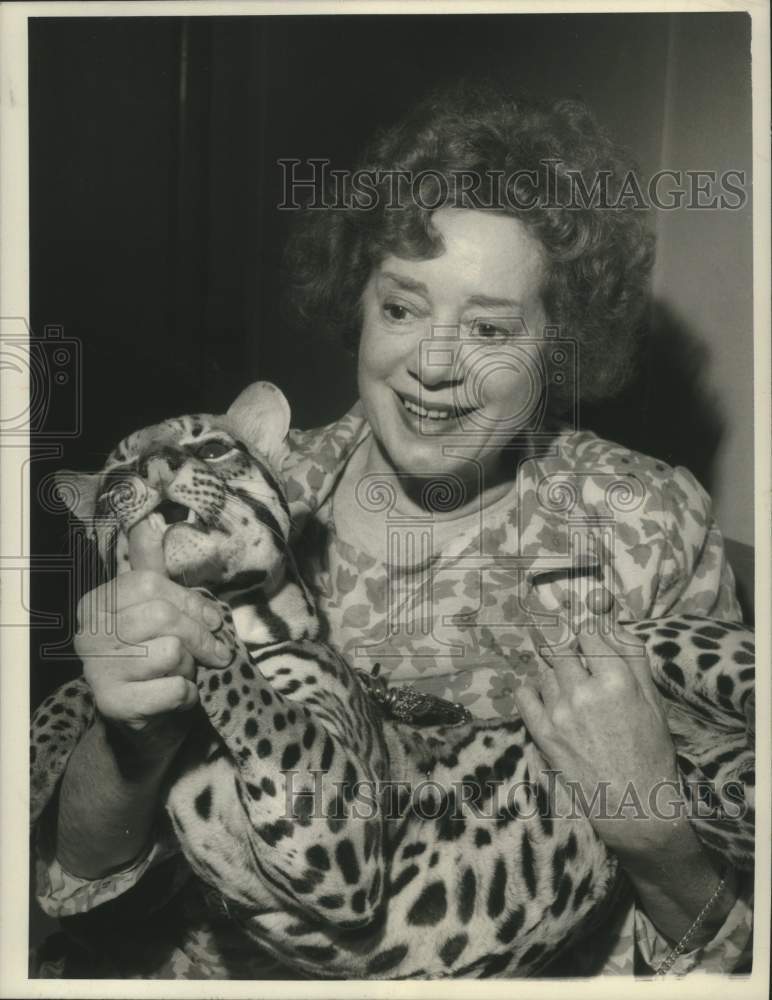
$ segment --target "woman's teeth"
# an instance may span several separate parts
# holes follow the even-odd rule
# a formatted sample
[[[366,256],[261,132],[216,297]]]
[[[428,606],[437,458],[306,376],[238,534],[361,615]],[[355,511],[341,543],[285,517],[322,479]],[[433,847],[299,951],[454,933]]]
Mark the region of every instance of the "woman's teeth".
[[[457,415],[455,410],[441,410],[433,409],[429,410],[414,403],[406,399],[402,399],[403,406],[410,412],[420,417],[432,420],[446,420]]]

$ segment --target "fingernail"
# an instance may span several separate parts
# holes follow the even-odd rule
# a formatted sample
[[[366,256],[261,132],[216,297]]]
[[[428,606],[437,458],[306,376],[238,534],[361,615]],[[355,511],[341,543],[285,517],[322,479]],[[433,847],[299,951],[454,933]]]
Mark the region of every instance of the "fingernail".
[[[147,516],[147,525],[157,533],[163,535],[166,529],[166,523],[163,517],[159,513],[153,512]]]
[[[210,603],[205,603],[203,606],[203,617],[205,624],[211,628],[217,628],[221,623],[222,619],[219,609],[214,605]]]
[[[231,650],[221,642],[217,642],[215,646],[216,655],[219,660],[224,663],[230,662],[232,655]]]

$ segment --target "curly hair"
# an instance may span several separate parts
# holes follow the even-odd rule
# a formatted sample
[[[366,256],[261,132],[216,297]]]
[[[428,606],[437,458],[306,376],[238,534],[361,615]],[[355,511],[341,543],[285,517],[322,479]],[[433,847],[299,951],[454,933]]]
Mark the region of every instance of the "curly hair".
[[[291,311],[305,324],[337,330],[349,346],[357,345],[361,321],[361,297],[373,268],[388,254],[410,259],[427,259],[443,253],[442,240],[431,225],[431,213],[439,206],[491,210],[517,217],[542,244],[549,267],[542,299],[550,322],[578,342],[581,364],[580,397],[589,403],[615,394],[634,369],[654,251],[643,213],[622,196],[635,166],[622,149],[611,140],[581,101],[563,100],[550,105],[526,98],[509,98],[487,85],[463,85],[431,95],[400,123],[376,135],[359,168],[368,188],[347,199],[304,210],[287,246],[285,287]],[[410,197],[394,202],[394,180],[398,173],[421,181]]]

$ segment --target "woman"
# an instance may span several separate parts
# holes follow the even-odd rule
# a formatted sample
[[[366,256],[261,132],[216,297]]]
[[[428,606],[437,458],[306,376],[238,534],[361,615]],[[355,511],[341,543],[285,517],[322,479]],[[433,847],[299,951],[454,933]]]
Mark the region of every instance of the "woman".
[[[335,328],[358,347],[360,407],[323,431],[291,433],[283,468],[299,531],[298,550],[333,643],[368,670],[377,661],[392,683],[406,682],[465,705],[482,717],[520,712],[551,765],[588,789],[607,781],[613,809],[630,780],[641,790],[676,777],[673,746],[659,704],[644,691],[617,643],[584,621],[612,607],[625,619],[685,611],[738,619],[731,572],[705,494],[691,476],[559,422],[561,415],[617,389],[630,368],[652,260],[651,242],[638,215],[620,197],[627,165],[584,108],[568,102],[547,109],[470,88],[426,102],[413,117],[379,138],[349,188],[327,211],[312,211],[291,248],[293,304],[311,323]],[[102,716],[73,752],[56,801],[42,826],[39,894],[52,912],[82,915],[101,902],[101,932],[92,916],[78,917],[89,943],[115,941],[113,922],[121,922],[131,941],[108,961],[123,974],[272,977],[228,923],[176,885],[181,868],[153,829],[164,780],[184,738],[194,697],[158,669],[192,677],[195,659],[216,663],[215,645],[200,602],[157,572],[124,573],[101,617],[90,617],[77,647]],[[603,929],[550,973],[733,971],[750,941],[750,889],[731,872],[719,872],[684,819],[668,822],[593,818],[597,833],[618,855],[629,886]],[[143,677],[109,656],[112,625],[126,641],[149,643]],[[534,675],[534,622],[553,649],[555,671],[536,689],[525,681]],[[135,914],[150,902],[153,953]],[[581,659],[569,644],[572,625],[580,626]],[[592,194],[595,177],[605,185],[600,197]]]

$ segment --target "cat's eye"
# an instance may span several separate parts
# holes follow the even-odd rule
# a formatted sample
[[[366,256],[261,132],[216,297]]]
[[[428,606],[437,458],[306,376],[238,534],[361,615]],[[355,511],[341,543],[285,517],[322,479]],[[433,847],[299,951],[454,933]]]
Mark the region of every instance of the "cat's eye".
[[[217,439],[212,439],[202,443],[195,449],[195,453],[198,458],[205,460],[209,460],[221,458],[234,450],[234,446],[229,442]]]

